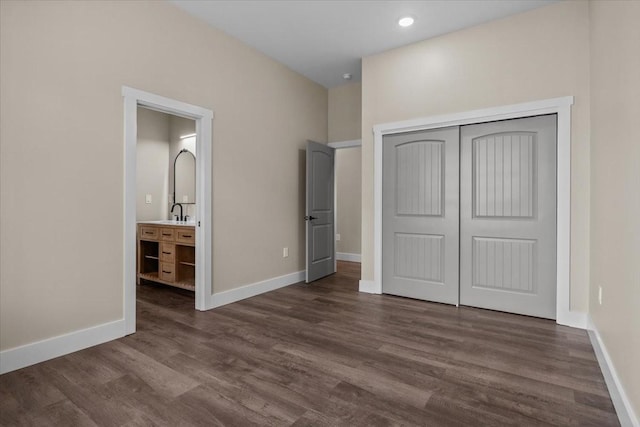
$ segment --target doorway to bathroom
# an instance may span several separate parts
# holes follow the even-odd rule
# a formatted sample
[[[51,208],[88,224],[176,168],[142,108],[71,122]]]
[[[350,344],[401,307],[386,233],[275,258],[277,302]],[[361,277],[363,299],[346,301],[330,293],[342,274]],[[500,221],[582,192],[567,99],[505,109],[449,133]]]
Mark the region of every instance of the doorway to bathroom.
[[[211,206],[211,141],[213,112],[203,108],[123,86],[125,137],[124,246],[124,315],[127,335],[136,331],[136,306],[137,286],[154,286],[168,296],[173,289],[179,293],[193,293],[195,297],[191,304],[200,311],[211,308],[212,271]]]
[[[136,178],[136,226],[137,230],[136,259],[137,299],[146,298],[157,299],[160,305],[166,297],[154,298],[154,294],[161,293],[169,295],[173,292],[181,292],[193,300],[195,289],[195,250],[198,243],[195,239],[195,214],[197,203],[195,187],[196,167],[196,137],[194,120],[138,106],[137,111]]]

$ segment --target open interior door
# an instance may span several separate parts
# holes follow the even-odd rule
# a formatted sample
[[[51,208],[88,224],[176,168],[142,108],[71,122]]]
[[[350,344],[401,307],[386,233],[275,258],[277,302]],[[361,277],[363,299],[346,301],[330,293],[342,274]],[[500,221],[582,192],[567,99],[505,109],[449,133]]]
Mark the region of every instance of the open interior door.
[[[306,214],[305,218],[306,226],[306,283],[311,282],[335,272],[335,241],[334,218],[334,172],[335,148],[308,140],[306,156]]]

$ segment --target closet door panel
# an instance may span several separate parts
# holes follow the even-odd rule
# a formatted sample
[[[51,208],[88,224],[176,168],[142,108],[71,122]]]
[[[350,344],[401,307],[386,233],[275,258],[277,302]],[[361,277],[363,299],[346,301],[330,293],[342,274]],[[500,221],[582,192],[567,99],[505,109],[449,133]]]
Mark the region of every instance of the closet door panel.
[[[556,311],[556,115],[528,118],[465,126],[461,127],[460,236],[460,304],[554,319]]]

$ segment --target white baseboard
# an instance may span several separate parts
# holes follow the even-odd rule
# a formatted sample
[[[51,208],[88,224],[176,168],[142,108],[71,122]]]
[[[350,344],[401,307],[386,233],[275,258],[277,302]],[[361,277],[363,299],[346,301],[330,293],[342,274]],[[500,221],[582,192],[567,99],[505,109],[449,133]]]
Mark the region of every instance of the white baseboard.
[[[0,375],[9,372],[42,362],[100,344],[125,336],[125,321],[123,319],[107,323],[92,327],[10,349],[0,352]]]
[[[618,417],[622,427],[640,427],[640,423],[636,414],[626,393],[611,359],[597,328],[590,316],[588,315],[589,336],[602,372]]]
[[[359,283],[359,290],[360,292],[376,294],[380,294],[379,290],[376,287],[374,281],[370,280],[360,280]]]
[[[340,261],[345,261],[361,263],[361,254],[352,253],[348,253],[336,252],[336,259]]]
[[[305,271],[300,271],[293,273],[273,278],[247,285],[234,289],[212,294],[212,305],[206,309],[214,308],[235,302],[277,289],[305,280]]]
[[[565,311],[564,313],[558,312],[557,315],[556,323],[566,326],[583,329],[588,329],[588,317],[587,313],[575,311]]]

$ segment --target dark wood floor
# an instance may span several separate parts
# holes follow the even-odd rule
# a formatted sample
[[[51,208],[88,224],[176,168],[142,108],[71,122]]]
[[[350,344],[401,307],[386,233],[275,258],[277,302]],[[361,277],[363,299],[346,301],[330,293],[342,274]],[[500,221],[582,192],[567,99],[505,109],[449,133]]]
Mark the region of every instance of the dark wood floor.
[[[5,425],[170,425],[288,425],[361,426],[416,425],[443,426],[518,425],[605,426],[619,425],[586,331],[559,326],[551,321],[469,308],[460,308],[394,297],[358,294],[359,264],[341,263],[339,273],[311,285],[298,284],[207,312],[193,311],[193,294],[163,287],[144,286],[138,290],[138,333],[125,338],[0,376],[0,424]]]

